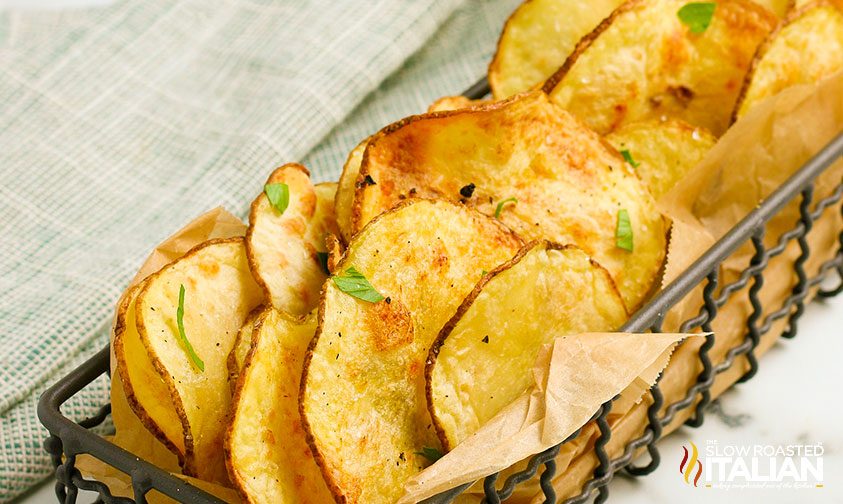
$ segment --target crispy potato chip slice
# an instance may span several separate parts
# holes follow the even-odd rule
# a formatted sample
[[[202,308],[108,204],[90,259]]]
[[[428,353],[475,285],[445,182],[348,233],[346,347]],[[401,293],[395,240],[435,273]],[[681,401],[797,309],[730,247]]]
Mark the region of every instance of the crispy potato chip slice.
[[[132,287],[123,297],[118,306],[113,342],[116,366],[129,406],[144,426],[171,451],[177,455],[180,465],[184,465],[184,434],[181,421],[176,410],[168,384],[164,380],[151,359],[137,329],[136,322],[136,299],[144,283]]]
[[[353,233],[351,226],[352,206],[359,172],[364,152],[370,138],[366,138],[355,147],[349,154],[344,166],[338,182],[338,186],[335,198],[335,207],[337,222],[339,230],[339,235],[345,243],[349,242]]]
[[[624,0],[594,0],[586,2],[575,0],[526,0],[514,11],[505,24],[497,46],[497,50],[489,67],[488,79],[494,98],[501,99],[529,90],[540,85],[564,63],[582,37],[593,31]]]
[[[716,138],[704,128],[692,126],[680,119],[653,119],[626,125],[606,136],[606,140],[624,155],[630,158],[636,172],[657,200],[670,189],[692,168],[696,165],[715,144]]]
[[[251,311],[239,330],[232,348],[228,355],[226,362],[228,373],[228,377],[229,387],[233,396],[236,389],[238,377],[245,362],[248,353],[251,347],[252,337],[255,322],[259,316],[266,309],[262,306],[259,306]]]
[[[793,0],[754,0],[754,2],[766,8],[775,14],[780,18],[783,18],[799,3]]]
[[[744,88],[734,114],[735,119],[740,118],[758,102],[792,85],[816,82],[843,69],[843,12],[827,2],[816,2],[793,12],[779,29],[773,33],[760,49],[744,84]]]
[[[564,246],[547,242],[534,242],[527,245],[510,261],[484,276],[440,333],[430,352],[426,367],[428,406],[443,447],[449,450],[475,431],[530,387],[533,382],[532,369],[540,348],[557,337],[567,334],[616,330],[627,320],[627,312],[613,281],[606,270],[573,245]]]
[[[262,312],[255,323],[251,349],[248,353],[234,397],[232,421],[228,428],[225,449],[229,475],[245,502],[316,503],[332,502],[332,496],[312,455],[306,441],[298,406],[298,396],[304,356],[316,329],[316,316],[312,315],[297,319],[271,308]]]
[[[226,361],[238,332],[250,312],[263,301],[262,292],[250,273],[243,237],[205,242],[148,278],[137,296],[135,305],[137,330],[150,359],[168,387],[180,422],[184,440],[184,471],[186,475],[224,484],[228,481],[222,452],[224,431],[231,398]],[[185,286],[183,325],[187,344],[181,338],[177,322],[180,286]],[[132,380],[131,385],[134,391],[148,387],[148,383]],[[159,425],[171,421],[171,417],[152,418]],[[190,356],[189,347],[193,348],[204,369]],[[128,365],[144,361],[133,356]],[[151,405],[144,403],[145,410],[150,411]]]
[[[616,151],[571,115],[549,101],[544,93],[537,91],[476,109],[415,116],[388,127],[373,137],[366,150],[358,179],[370,181],[358,187],[353,210],[354,227],[358,228],[405,197],[432,197],[462,202],[499,219],[526,239],[547,239],[560,243],[575,243],[611,272],[630,310],[638,306],[655,284],[665,254],[666,225],[648,191]],[[620,210],[626,210],[630,217],[634,244],[632,252],[617,247],[616,229]]]
[[[271,174],[266,184],[284,184],[288,187],[289,201],[283,212],[273,206],[265,191],[254,200],[251,206],[246,242],[250,266],[255,278],[264,290],[273,307],[297,315],[306,314],[316,306],[322,284],[327,276],[324,271],[317,253],[325,251],[325,238],[327,234],[337,232],[334,208],[335,184],[329,184],[313,186],[306,168],[298,164],[291,163],[280,167]]]
[[[377,218],[355,235],[337,269],[343,273],[354,267],[384,299],[376,303],[364,301],[341,290],[336,280],[327,282],[319,314],[319,326],[306,358],[301,393],[301,410],[312,449],[338,502],[363,503],[393,503],[403,493],[403,482],[429,464],[418,452],[439,446],[426,405],[424,372],[425,360],[436,335],[483,273],[512,258],[523,242],[502,224],[469,208],[443,201],[411,200]]]
[[[701,33],[695,33],[679,19],[678,11],[689,2],[682,0],[633,0],[622,5],[590,34],[583,38],[562,66],[544,85],[552,100],[582,119],[600,134],[607,134],[628,123],[664,116],[678,117],[695,126],[703,126],[719,137],[726,129],[743,81],[757,47],[776,24],[778,18],[765,8],[740,0],[718,0],[710,25]]]
[[[459,95],[454,96],[446,96],[438,99],[429,106],[427,112],[429,113],[456,110],[480,106],[492,103],[492,100],[480,99],[472,99]]]

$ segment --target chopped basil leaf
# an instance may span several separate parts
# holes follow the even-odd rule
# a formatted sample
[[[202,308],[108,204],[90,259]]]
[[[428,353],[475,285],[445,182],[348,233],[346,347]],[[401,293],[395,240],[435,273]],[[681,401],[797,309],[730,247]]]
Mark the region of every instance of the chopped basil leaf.
[[[413,452],[417,455],[423,456],[432,462],[435,462],[444,456],[442,452],[436,448],[428,447],[423,447],[421,451]]]
[[[616,246],[627,251],[632,252],[633,250],[633,232],[629,215],[626,209],[622,209],[618,211],[616,233]]]
[[[180,285],[178,306],[177,311],[177,322],[179,337],[185,348],[188,355],[195,366],[202,372],[204,372],[205,367],[203,362],[196,353],[186,336],[183,322],[184,310],[185,289],[184,284]]]
[[[328,267],[328,260],[329,252],[316,252],[318,262],[322,268],[326,275],[331,275]]]
[[[502,211],[505,204],[512,202],[513,204],[517,203],[517,199],[514,197],[510,197],[498,203],[494,214],[495,218],[499,219]]]
[[[289,205],[289,186],[284,183],[274,183],[270,184],[265,184],[264,191],[271,205],[282,215]]]
[[[630,164],[633,168],[636,168],[640,166],[640,163],[636,161],[635,160],[632,156],[629,150],[625,149],[620,151],[625,161]]]
[[[342,291],[352,296],[362,300],[374,303],[381,301],[385,298],[377,291],[361,273],[352,266],[339,275],[335,275],[332,279],[335,285]]]
[[[714,2],[691,2],[680,8],[677,14],[681,22],[687,26],[692,33],[700,34],[706,31],[712,20],[717,4]]]

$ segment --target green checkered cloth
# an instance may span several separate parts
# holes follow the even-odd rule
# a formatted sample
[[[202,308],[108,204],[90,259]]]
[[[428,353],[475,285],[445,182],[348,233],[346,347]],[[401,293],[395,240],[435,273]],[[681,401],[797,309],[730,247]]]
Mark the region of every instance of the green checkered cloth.
[[[518,0],[313,0],[309,1],[231,0],[131,0],[100,8],[51,12],[0,10],[0,307],[0,502],[8,501],[51,473],[48,459],[41,446],[46,433],[35,416],[38,394],[106,344],[114,303],[151,248],[198,214],[220,204],[242,217],[270,170],[287,161],[303,161],[318,181],[336,180],[349,150],[365,136],[406,115],[421,112],[435,97],[458,93],[483,75],[502,25]],[[108,383],[103,377],[66,405],[64,412],[74,418],[89,416],[108,399]]]

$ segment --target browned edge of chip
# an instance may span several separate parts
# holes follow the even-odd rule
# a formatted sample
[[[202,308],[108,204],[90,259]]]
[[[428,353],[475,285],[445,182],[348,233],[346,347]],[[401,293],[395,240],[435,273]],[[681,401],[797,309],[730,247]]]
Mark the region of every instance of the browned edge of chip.
[[[425,385],[428,410],[435,429],[443,448],[447,452],[454,448],[449,443],[443,427],[439,421],[434,405],[432,386],[432,372],[439,353],[446,340],[458,323],[473,304],[488,283],[496,276],[502,272],[510,269],[517,264],[531,251],[542,246],[547,250],[581,250],[578,246],[571,244],[561,244],[546,240],[534,240],[523,246],[512,259],[496,267],[481,278],[470,293],[465,298],[455,313],[442,328],[430,348],[425,368]],[[619,300],[623,299],[610,273],[601,265],[585,253],[591,265],[597,268],[604,273],[611,287],[617,295]],[[621,305],[628,316],[628,312],[622,301]]]
[[[560,68],[550,77],[545,82],[542,88],[547,94],[551,94],[553,90],[569,72],[579,58],[602,33],[612,25],[619,16],[635,9],[642,5],[646,4],[648,0],[628,0],[617,8],[607,17],[591,32],[583,37],[577,44],[572,52]],[[764,7],[749,0],[716,0],[718,7],[723,4],[737,4],[748,10],[753,10],[759,13],[763,13],[767,16],[778,18],[774,14]]]
[[[236,406],[240,399],[245,380],[238,379],[232,398],[232,406],[228,413],[227,425],[224,436],[224,454],[227,471],[234,488],[245,502],[256,504],[250,497],[245,488],[245,483],[235,469],[230,443],[233,430]],[[255,313],[254,326],[250,348],[244,361],[240,377],[244,377],[244,372],[251,366],[256,348],[259,342],[261,329],[268,315],[275,310],[272,306],[257,308],[251,313]],[[278,311],[281,315],[301,324],[307,319],[308,315],[295,316],[289,313]]]
[[[137,298],[137,293],[145,286],[146,278],[140,283],[129,288],[119,302],[117,317],[115,322],[113,344],[115,357],[117,361],[116,369],[122,384],[127,402],[137,418],[146,429],[169,450],[177,456],[179,466],[184,466],[185,460],[185,454],[180,451],[173,441],[169,439],[159,425],[149,414],[137,398],[127,369],[128,363],[123,340],[123,336],[126,330],[126,315],[132,300]],[[160,373],[157,367],[156,371]]]
[[[243,328],[250,324],[254,327],[258,317],[265,311],[266,307],[262,304],[256,307],[248,314],[243,326],[239,329],[233,346],[226,359],[226,365],[228,372],[228,381],[232,396],[237,387],[238,378],[242,370],[238,365],[236,357],[236,352],[241,340],[244,335]]]
[[[341,193],[347,193],[344,189],[348,184],[347,178],[351,176],[348,168],[355,151],[362,145],[367,146],[373,136],[368,136],[354,147],[347,155],[339,178],[337,182],[337,190],[334,199],[335,214],[338,209],[342,207],[341,202]],[[346,230],[343,229],[343,225],[340,224],[340,216],[337,214],[337,226],[339,230],[339,239],[343,245],[347,245],[350,241],[353,233],[350,228],[352,225],[350,214],[348,217],[350,222],[344,223],[350,227]],[[351,187],[355,189],[358,182],[357,176],[359,168],[355,174],[355,180],[351,183]],[[351,197],[353,203],[354,194]],[[345,235],[347,230],[348,236]]]
[[[272,295],[269,287],[259,273],[260,269],[251,247],[251,238],[254,230],[255,222],[258,206],[266,196],[262,185],[259,195],[252,202],[250,206],[249,217],[249,225],[245,235],[245,245],[248,264],[253,277],[263,292],[268,304],[272,305]],[[311,174],[308,169],[299,163],[287,163],[273,170],[264,184],[269,184],[276,175],[288,169],[297,169],[304,173],[309,179]]]
[[[625,13],[633,10],[640,5],[644,4],[646,0],[629,0],[618,7],[595,28],[581,39],[575,46],[572,52],[565,61],[560,68],[549,77],[542,86],[542,90],[549,95],[560,81],[564,78],[576,62],[582,53],[592,44],[595,39],[613,24],[616,18]]]
[[[511,13],[504,24],[495,46],[495,52],[492,59],[489,64],[487,70],[487,80],[490,86],[491,94],[494,99],[501,98],[494,92],[499,86],[496,76],[499,72],[501,48],[504,38],[507,34],[511,23],[514,22],[514,19],[519,13],[523,9],[534,0],[525,0]]]
[[[313,353],[318,343],[324,323],[327,280],[323,286],[317,313],[317,325],[315,333],[309,344],[304,356],[303,368],[299,391],[298,406],[306,441],[330,491],[338,504],[346,504],[348,500],[339,485],[334,479],[330,469],[317,445],[311,426],[305,413],[304,404],[308,374]],[[503,232],[523,245],[523,240],[513,231],[501,222],[486,215],[472,208],[460,205],[444,200],[437,200],[426,198],[414,198],[400,202],[395,206],[375,217],[364,226],[360,233],[390,214],[395,213],[410,205],[422,202],[431,202],[437,204],[450,205],[460,210],[472,212],[500,227]],[[348,246],[336,263],[340,264],[346,259],[352,243]]]
[[[829,0],[815,0],[798,8],[795,7],[795,0],[791,0],[789,9],[787,14],[767,36],[763,42],[758,46],[752,60],[749,68],[742,83],[740,91],[731,115],[730,126],[738,120],[738,113],[746,98],[746,95],[760,63],[780,34],[783,30],[815,9],[828,6],[835,7]]]
[[[332,233],[328,233],[325,238],[325,243],[327,250],[327,259],[328,277],[336,272],[336,268],[340,258],[342,256],[345,249],[342,244],[340,239],[337,234]]]
[[[364,192],[368,186],[364,181],[367,176],[371,176],[368,166],[371,149],[384,137],[410,124],[420,120],[439,119],[464,114],[478,114],[507,107],[510,104],[529,92],[521,93],[503,100],[480,104],[472,108],[432,112],[408,116],[385,127],[371,136],[364,152],[355,188],[355,192],[352,205],[351,226],[350,224],[352,238],[362,230],[368,223],[361,223],[362,215],[362,200]],[[406,200],[419,199],[426,199],[410,197]]]
[[[230,480],[234,488],[245,502],[254,503],[245,489],[245,485],[235,468],[233,463],[230,442],[233,427],[236,405],[240,398],[242,391],[244,380],[238,378],[235,385],[231,403],[232,405],[227,415],[226,427],[223,444],[224,448],[224,455],[227,472]],[[242,373],[251,365],[254,351],[259,340],[259,336],[260,330],[270,310],[275,310],[271,306],[267,307],[260,306],[254,310],[248,315],[250,319],[254,314],[253,325],[250,347],[245,359],[239,376],[243,377],[245,373]],[[229,354],[228,363],[230,365],[232,361],[233,351]]]
[[[195,465],[194,440],[190,432],[190,427],[182,399],[167,371],[157,354],[151,349],[149,336],[141,317],[137,316],[136,320],[137,330],[141,340],[148,349],[150,358],[155,368],[164,381],[170,391],[174,406],[181,421],[184,434],[185,450],[183,461],[179,458],[185,476],[198,477]],[[217,244],[244,242],[244,237],[233,237],[222,239],[212,239],[201,243],[191,249],[181,257],[163,267],[159,271],[148,276],[136,298],[141,299],[154,279],[166,272],[177,263],[188,258],[209,246]]]

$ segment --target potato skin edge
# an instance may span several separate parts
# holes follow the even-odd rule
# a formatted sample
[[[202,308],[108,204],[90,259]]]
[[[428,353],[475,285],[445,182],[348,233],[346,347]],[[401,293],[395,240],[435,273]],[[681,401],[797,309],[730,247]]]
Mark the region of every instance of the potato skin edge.
[[[546,250],[582,250],[574,244],[561,244],[547,240],[534,240],[524,245],[512,259],[498,266],[482,277],[462,302],[453,316],[445,324],[431,346],[425,366],[425,393],[427,400],[428,409],[434,428],[445,452],[451,451],[454,447],[450,445],[444,430],[439,420],[434,406],[432,386],[432,374],[439,352],[451,333],[463,316],[471,307],[488,282],[502,272],[508,270],[517,264],[532,250],[542,247]],[[612,288],[620,300],[622,298],[613,278],[605,268],[589,256],[590,264],[604,272]],[[628,311],[623,303],[621,304],[628,316]]]

